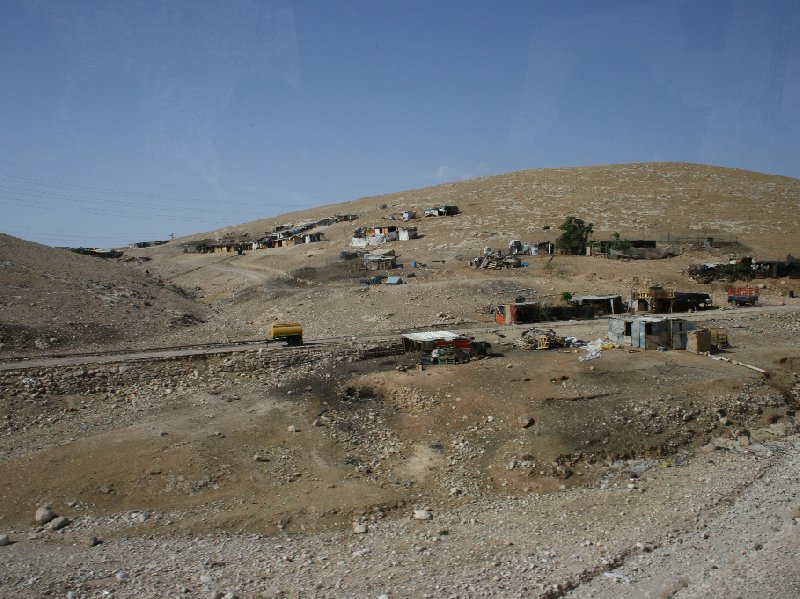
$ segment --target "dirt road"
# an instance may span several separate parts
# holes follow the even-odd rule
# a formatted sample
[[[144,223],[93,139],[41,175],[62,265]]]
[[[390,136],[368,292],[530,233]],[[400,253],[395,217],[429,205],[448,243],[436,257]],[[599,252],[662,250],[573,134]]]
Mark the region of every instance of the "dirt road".
[[[148,359],[164,359],[188,356],[271,350],[276,346],[264,341],[251,342],[243,341],[239,343],[229,345],[160,349],[150,351],[118,352],[103,354],[33,358],[0,363],[0,371],[14,370],[28,368],[44,368],[69,365],[120,362]],[[760,306],[692,313],[665,315],[695,321],[714,319],[723,321],[751,315],[775,314],[800,311],[800,306],[794,305]],[[574,332],[591,330],[592,335],[603,335],[607,327],[606,323],[607,317],[594,320],[542,322],[530,325],[562,331]],[[465,327],[443,327],[450,331],[471,335],[480,335],[493,330],[511,333],[515,335],[525,329],[527,325],[498,325],[494,323],[475,323]],[[396,340],[400,333],[395,334],[369,335],[359,336],[360,341]],[[308,340],[307,345],[342,342],[350,337],[339,337],[313,340]]]

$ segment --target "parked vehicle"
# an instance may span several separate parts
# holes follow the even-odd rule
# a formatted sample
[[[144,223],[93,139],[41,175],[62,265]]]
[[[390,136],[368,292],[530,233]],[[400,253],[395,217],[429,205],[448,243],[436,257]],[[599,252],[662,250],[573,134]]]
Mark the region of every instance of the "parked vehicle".
[[[302,325],[299,323],[276,323],[271,326],[270,335],[270,339],[273,341],[285,341],[287,345],[294,346],[302,345],[303,341],[302,334],[303,334]]]
[[[758,287],[728,287],[727,292],[727,297],[729,305],[754,305],[758,302],[759,292]]]

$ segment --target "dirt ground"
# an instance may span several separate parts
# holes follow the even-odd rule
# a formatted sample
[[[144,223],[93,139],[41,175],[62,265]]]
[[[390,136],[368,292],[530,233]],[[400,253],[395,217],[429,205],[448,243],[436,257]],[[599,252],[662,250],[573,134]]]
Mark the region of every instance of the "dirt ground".
[[[10,541],[0,548],[0,587],[4,596],[133,597],[562,597],[792,597],[800,595],[797,561],[800,515],[800,446],[797,435],[800,376],[800,299],[800,280],[760,279],[762,307],[716,310],[687,317],[727,329],[732,347],[717,355],[742,364],[681,351],[604,350],[598,359],[583,361],[584,349],[533,351],[516,346],[524,327],[493,325],[490,306],[519,297],[557,303],[562,293],[621,293],[656,283],[686,291],[708,291],[724,305],[724,284],[694,284],[683,274],[689,264],[723,259],[745,250],[756,255],[798,252],[796,220],[769,218],[746,203],[754,196],[770,207],[797,210],[797,181],[736,171],[681,165],[627,165],[568,171],[534,171],[363,200],[282,219],[356,211],[360,221],[329,226],[323,243],[236,254],[184,254],[178,243],[128,252],[128,262],[106,262],[2,236],[2,358],[264,338],[269,323],[284,319],[302,321],[307,340],[387,339],[416,328],[459,329],[492,344],[491,356],[463,364],[417,368],[414,355],[287,367],[278,376],[229,372],[116,386],[113,390],[70,395],[0,392],[0,533]],[[511,237],[533,242],[552,234],[541,227],[563,221],[562,209],[580,207],[604,229],[644,238],[675,231],[693,205],[692,231],[736,231],[740,246],[710,250],[688,244],[672,259],[623,262],[590,257],[530,257],[528,267],[504,271],[478,271],[466,264],[483,246],[503,247]],[[403,286],[363,286],[338,252],[346,248],[352,228],[398,209],[446,202],[460,205],[463,215],[418,222],[424,238],[394,245],[401,257]],[[599,319],[555,324],[556,332],[588,341],[606,336],[607,321]],[[44,503],[70,521],[62,528],[34,523],[34,513]],[[275,219],[248,225],[256,231],[284,221]]]

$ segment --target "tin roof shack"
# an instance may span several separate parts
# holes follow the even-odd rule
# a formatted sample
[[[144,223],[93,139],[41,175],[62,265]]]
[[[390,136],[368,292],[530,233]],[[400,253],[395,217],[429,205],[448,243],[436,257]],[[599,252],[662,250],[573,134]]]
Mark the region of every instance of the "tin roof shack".
[[[693,264],[688,267],[687,272],[690,278],[699,282],[707,284],[717,280],[726,281],[730,283],[740,280],[745,281],[750,281],[755,277],[753,261],[752,257],[744,256],[737,259],[732,259],[727,263],[713,263]]]
[[[673,312],[689,312],[701,310],[714,309],[713,301],[710,295],[706,293],[688,292],[680,292],[676,291],[674,294],[674,300],[672,308]]]
[[[310,232],[293,236],[292,239],[293,244],[295,245],[318,242],[324,240],[324,234],[321,232]]]
[[[214,242],[210,239],[205,239],[203,240],[198,240],[186,242],[181,244],[184,253],[207,253],[208,249],[207,245]]]
[[[401,218],[405,221],[412,220],[417,218],[417,214],[416,211],[408,210],[401,212]]]
[[[613,318],[608,321],[608,339],[618,345],[631,345],[631,339],[632,319],[628,318]]]
[[[73,252],[79,254],[103,258],[117,258],[122,256],[123,252],[117,249],[95,248],[86,248],[80,247],[78,248],[66,248]]]
[[[362,256],[362,261],[363,265],[367,271],[383,271],[393,269],[397,267],[397,258],[393,251],[389,252],[377,253],[367,253]]]
[[[401,241],[406,241],[418,238],[418,231],[417,227],[401,227],[398,231],[398,239]]]
[[[380,225],[378,226],[360,227],[355,230],[352,237],[351,244],[356,247],[365,247],[379,245],[389,241],[393,241],[398,239],[398,227],[394,225]]]
[[[612,239],[610,240],[596,240],[587,246],[587,255],[616,259],[648,260],[665,258],[675,254],[671,251],[666,249],[658,248],[656,240],[625,240],[622,245],[618,239]]]
[[[528,324],[550,320],[550,315],[546,308],[540,304],[532,302],[517,302],[507,304],[497,305],[494,310],[495,316],[495,322],[499,324]]]
[[[488,343],[476,343],[466,336],[448,331],[431,331],[402,334],[404,353],[419,353],[419,364],[452,364],[469,361],[472,357],[485,356],[490,347]]]
[[[632,290],[629,305],[629,309],[634,312],[663,313],[668,313],[672,312],[674,299],[674,290],[665,288],[658,286],[654,286],[647,289]]]
[[[776,278],[783,277],[798,278],[800,275],[800,261],[788,254],[785,261],[765,260],[760,260],[754,261],[752,266],[753,272],[755,278]]]
[[[238,251],[236,247],[240,247],[240,243],[238,241],[230,240],[220,240],[222,241],[217,241],[206,244],[207,253],[220,253]]]
[[[593,310],[593,316],[599,316],[609,314],[621,314],[626,312],[626,310],[621,295],[588,295],[584,296],[576,296],[571,299],[570,303],[575,306],[579,307],[584,306],[590,306]]]
[[[578,319],[576,320],[591,319],[595,317],[595,308],[591,305],[581,305],[557,306],[547,305],[531,302],[515,302],[496,306],[492,309],[495,316],[495,322],[499,324],[529,324],[548,321]]]
[[[441,205],[429,208],[428,208],[423,211],[424,216],[427,217],[452,216],[461,213],[458,207],[454,205]]]
[[[531,255],[553,255],[555,252],[555,244],[549,241],[545,241],[532,244],[523,245],[523,249],[522,253],[527,253]]]
[[[609,321],[609,339],[618,343],[625,343],[629,341],[632,347],[650,350],[666,349],[685,350],[687,346],[689,332],[697,329],[697,323],[681,319],[656,317],[652,316],[644,316],[631,319],[613,319]]]

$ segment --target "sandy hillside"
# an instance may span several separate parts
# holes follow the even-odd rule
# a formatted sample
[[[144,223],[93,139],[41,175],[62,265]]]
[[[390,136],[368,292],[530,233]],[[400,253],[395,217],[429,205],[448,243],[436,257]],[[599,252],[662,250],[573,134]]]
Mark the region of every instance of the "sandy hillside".
[[[163,343],[181,329],[194,326],[206,319],[206,307],[194,301],[190,293],[164,282],[146,272],[146,265],[141,269],[133,269],[119,262],[90,257],[25,241],[0,233],[0,353],[9,354],[36,352],[60,353],[78,348],[98,348],[114,344]]]
[[[696,286],[682,274],[689,264],[747,254],[763,258],[800,254],[800,219],[790,217],[800,211],[800,180],[716,167],[666,163],[531,170],[367,198],[276,217],[196,235],[192,239],[219,238],[229,235],[262,235],[277,224],[296,223],[340,213],[357,213],[358,220],[320,228],[326,241],[286,248],[214,255],[183,254],[182,239],[154,248],[128,250],[121,261],[104,261],[10,238],[0,237],[0,277],[2,284],[1,351],[7,355],[60,352],[64,349],[127,348],[264,338],[269,325],[276,320],[301,320],[310,338],[397,332],[413,328],[487,322],[491,305],[520,297],[557,303],[562,293],[629,293],[631,288],[657,283],[685,290],[707,290],[724,301],[724,285]],[[485,247],[506,248],[510,239],[534,242],[557,239],[557,227],[567,215],[576,215],[595,224],[596,238],[603,239],[615,230],[630,239],[679,239],[670,246],[679,256],[660,261],[618,262],[582,257],[530,258],[528,267],[511,271],[477,271],[466,264]],[[386,244],[398,253],[406,285],[365,287],[358,283],[365,274],[352,272],[353,262],[340,260],[355,227],[389,222],[384,217],[443,203],[456,204],[463,212],[455,217],[415,219],[421,238]],[[763,293],[778,300],[797,285],[783,280]],[[690,242],[708,235],[725,242],[721,247],[703,251]],[[408,270],[414,261],[420,268]]]
[[[319,243],[249,252],[244,257],[231,253],[207,255],[183,254],[178,240],[165,246],[132,252],[153,258],[148,267],[166,280],[186,288],[203,288],[202,300],[237,323],[244,335],[261,338],[271,322],[285,319],[302,321],[311,338],[403,331],[411,328],[486,322],[491,304],[509,301],[520,295],[546,302],[558,302],[562,294],[620,293],[627,296],[631,289],[656,283],[688,291],[707,291],[723,302],[725,290],[722,284],[705,286],[692,283],[683,273],[692,262],[721,261],[740,255],[783,258],[789,253],[800,254],[800,220],[786,217],[800,211],[800,181],[738,170],[683,164],[643,164],[526,171],[357,200],[197,235],[197,239],[239,234],[260,235],[278,224],[302,222],[341,213],[356,213],[358,220],[320,228],[327,239]],[[478,271],[467,264],[483,247],[506,248],[510,239],[532,242],[557,239],[557,227],[567,215],[576,215],[596,224],[596,239],[607,238],[614,230],[631,239],[678,239],[669,245],[678,257],[654,261],[619,262],[585,257],[532,257],[527,268],[504,271]],[[416,210],[442,203],[456,204],[463,212],[453,217],[417,219],[408,223],[418,227],[421,239],[386,244],[398,253],[406,285],[365,287],[358,283],[365,275],[351,272],[353,263],[340,260],[339,252],[348,248],[354,227],[388,222],[385,217],[407,209]],[[778,300],[797,287],[794,281],[769,282],[763,297]],[[695,241],[708,235],[722,242],[718,248],[702,250]],[[409,271],[412,261],[424,266]]]

